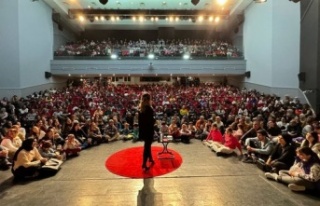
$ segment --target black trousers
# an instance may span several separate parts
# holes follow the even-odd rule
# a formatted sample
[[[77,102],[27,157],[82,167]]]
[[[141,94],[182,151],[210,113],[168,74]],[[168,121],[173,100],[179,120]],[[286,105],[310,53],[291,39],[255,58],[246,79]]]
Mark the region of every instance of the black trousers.
[[[143,158],[143,162],[142,166],[145,167],[146,167],[146,164],[148,160],[151,161],[153,161],[153,159],[151,151],[151,147],[152,141],[145,141],[144,143]]]

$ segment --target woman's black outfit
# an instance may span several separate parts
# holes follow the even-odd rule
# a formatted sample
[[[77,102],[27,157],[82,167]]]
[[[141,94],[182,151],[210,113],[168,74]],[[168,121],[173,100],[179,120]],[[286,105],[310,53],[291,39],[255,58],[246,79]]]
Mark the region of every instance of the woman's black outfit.
[[[143,140],[144,142],[143,161],[142,168],[144,169],[148,169],[147,166],[147,162],[149,159],[149,162],[154,163],[154,161],[152,157],[151,149],[151,145],[153,141],[154,129],[154,122],[155,124],[154,113],[152,107],[148,106],[146,106],[144,110],[139,112],[139,119],[138,117],[139,123],[139,139]]]

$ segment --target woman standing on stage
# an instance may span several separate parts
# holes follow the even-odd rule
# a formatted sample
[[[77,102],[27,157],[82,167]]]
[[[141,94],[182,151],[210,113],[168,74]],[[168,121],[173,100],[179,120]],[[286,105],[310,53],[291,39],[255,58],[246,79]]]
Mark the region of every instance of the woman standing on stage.
[[[147,93],[146,93],[142,95],[141,101],[139,107],[139,119],[138,117],[139,123],[139,139],[143,140],[144,142],[143,161],[142,168],[145,172],[146,171],[150,168],[147,166],[147,161],[148,161],[152,164],[150,165],[154,164],[154,161],[152,157],[151,149],[151,145],[153,141],[154,129],[154,125],[155,121],[154,116],[154,111],[152,107],[151,99],[151,95]]]

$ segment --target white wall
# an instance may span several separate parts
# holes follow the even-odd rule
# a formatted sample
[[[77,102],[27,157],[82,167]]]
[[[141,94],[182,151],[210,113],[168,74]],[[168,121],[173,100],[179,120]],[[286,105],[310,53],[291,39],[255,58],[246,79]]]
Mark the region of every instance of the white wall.
[[[13,93],[12,89],[13,90],[20,87],[19,61],[19,41],[18,34],[19,36],[18,29],[18,0],[1,0],[0,3],[0,63],[0,73],[1,71],[0,80],[0,93],[5,90],[9,92],[9,93]]]
[[[44,76],[45,71],[50,71],[50,62],[53,58],[53,24],[51,19],[52,9],[42,1],[37,1],[33,2],[28,0],[0,0],[0,56],[0,70],[2,75],[0,75],[0,97],[10,97],[15,94],[19,96],[26,96],[32,91],[42,90],[54,86],[53,83],[58,84],[64,81],[54,81],[53,78],[47,79]]]
[[[289,92],[289,95],[297,95],[299,92],[299,84],[297,76],[299,72],[300,56],[300,3],[294,3],[284,0],[271,0],[261,4],[252,3],[245,11],[245,20],[243,28],[244,50],[244,55],[247,61],[247,71],[251,71],[251,77],[245,79],[245,87],[260,88],[265,87],[263,91],[270,91],[281,96],[285,92]]]
[[[19,38],[20,46],[19,44],[20,60],[20,80],[22,88],[45,84],[52,82],[48,79],[45,79],[44,74],[45,71],[50,71],[50,62],[53,58],[53,26],[51,18],[52,13],[52,9],[43,2],[41,1],[32,2],[30,1],[19,1]]]
[[[293,3],[289,1],[285,0],[272,0],[272,10],[273,14],[272,23],[272,78],[272,87],[299,88],[299,81],[297,76],[299,72],[300,68],[300,3]]]
[[[245,21],[243,27],[243,36],[244,52],[244,56],[247,61],[247,70],[251,72],[251,77],[248,81],[252,83],[255,83],[267,86],[272,86],[272,1],[268,1],[264,4],[260,4],[252,3],[245,11]]]

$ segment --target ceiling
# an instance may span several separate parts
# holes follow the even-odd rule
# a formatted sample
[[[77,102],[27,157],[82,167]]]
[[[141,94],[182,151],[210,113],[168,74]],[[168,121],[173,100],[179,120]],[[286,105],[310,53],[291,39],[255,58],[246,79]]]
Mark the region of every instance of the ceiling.
[[[223,5],[219,5],[219,0],[200,0],[197,5],[193,5],[190,0],[109,0],[107,4],[103,5],[97,0],[44,0],[55,12],[60,14],[62,24],[67,25],[73,29],[79,31],[99,29],[155,29],[161,26],[171,26],[179,29],[209,29],[208,28],[222,29],[231,24],[231,20],[236,18],[237,14],[242,14],[244,9],[254,1],[250,0],[224,0],[227,2]],[[139,13],[151,14],[139,22]],[[134,15],[137,15],[137,22],[132,19]],[[198,20],[200,15],[204,17],[203,21]],[[157,18],[157,21],[151,21],[152,17]],[[80,21],[80,16],[84,16],[84,20]],[[219,16],[220,22],[214,20]],[[114,19],[119,15],[119,20]],[[113,13],[116,15],[112,18]],[[129,14],[126,16],[123,14]],[[209,21],[210,16],[211,20]]]

